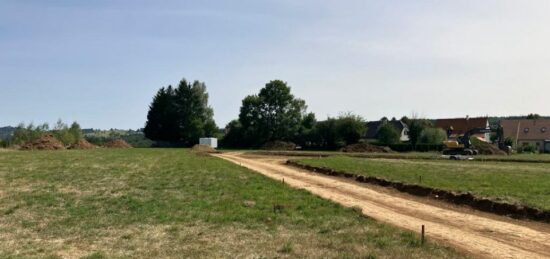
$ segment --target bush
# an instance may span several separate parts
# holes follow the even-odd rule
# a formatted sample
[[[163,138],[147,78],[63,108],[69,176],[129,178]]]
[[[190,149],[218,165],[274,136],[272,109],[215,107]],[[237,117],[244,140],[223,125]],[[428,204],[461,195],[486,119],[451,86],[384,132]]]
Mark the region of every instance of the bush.
[[[437,145],[441,145],[444,140],[446,140],[446,133],[443,129],[437,128],[424,128],[420,134],[419,143],[420,144]]]
[[[378,132],[378,140],[381,144],[388,145],[396,144],[400,142],[400,134],[399,132],[392,124],[388,123],[384,123],[380,128]]]
[[[519,153],[537,153],[538,151],[534,145],[528,144],[526,145],[524,145],[518,148],[517,151]]]

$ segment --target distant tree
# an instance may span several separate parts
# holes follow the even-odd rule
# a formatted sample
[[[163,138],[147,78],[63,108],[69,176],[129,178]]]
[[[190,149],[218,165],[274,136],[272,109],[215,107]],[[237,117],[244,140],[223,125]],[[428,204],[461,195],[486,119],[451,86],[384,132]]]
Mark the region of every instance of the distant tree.
[[[20,145],[28,142],[33,141],[41,137],[44,133],[48,132],[49,129],[49,125],[45,123],[41,125],[36,126],[35,127],[33,123],[29,123],[26,127],[24,123],[20,123],[16,128],[13,134],[12,141],[13,144]]]
[[[527,115],[527,119],[540,119],[541,117],[540,115],[535,113],[532,113]]]
[[[385,123],[379,128],[378,133],[378,142],[382,144],[387,145],[395,144],[400,142],[400,134],[398,130],[390,123]]]
[[[175,90],[170,85],[166,88],[161,88],[154,97],[150,106],[144,131],[146,137],[155,141],[167,142],[173,145],[177,145],[190,146],[197,143],[200,137],[212,137],[217,131],[217,127],[213,119],[213,112],[212,108],[208,106],[208,94],[204,83],[197,81],[189,83],[183,78]]]
[[[76,122],[76,121],[72,123],[69,129],[69,133],[72,135],[75,140],[75,143],[82,139],[83,137],[83,135],[82,130],[80,125]]]
[[[147,121],[144,130],[145,136],[149,139],[157,141],[175,142],[179,141],[177,119],[177,112],[175,102],[175,93],[171,85],[166,88],[161,88],[153,98],[153,100],[149,107],[149,111],[147,117]]]
[[[316,135],[319,137],[318,144],[319,147],[325,149],[335,149],[339,147],[340,137],[338,131],[337,119],[329,117],[327,120],[318,122],[315,128]]]
[[[423,119],[413,118],[415,119],[411,119],[409,125],[408,123],[409,129],[409,136],[410,142],[413,146],[413,147],[420,142],[419,141],[420,137],[423,130],[432,126],[432,124],[429,120]]]
[[[409,125],[411,121],[407,116],[403,116],[400,120],[404,123],[408,125]]]
[[[64,123],[61,119],[59,119],[53,129],[52,132],[55,138],[62,142],[65,145],[69,145],[74,143],[77,141],[74,136],[73,136],[69,130],[68,125]]]
[[[259,146],[266,142],[275,140],[290,141],[294,139],[299,133],[307,107],[304,101],[294,97],[291,93],[291,88],[284,82],[280,80],[273,80],[268,83],[260,91],[258,95],[251,95],[244,98],[240,109],[239,120],[243,128],[243,132],[248,140],[250,141],[249,145],[255,146]]]
[[[346,145],[358,143],[361,138],[365,135],[366,129],[366,125],[365,121],[361,116],[350,113],[345,113],[340,115],[337,119],[337,131],[339,138],[344,141]]]
[[[221,140],[220,141],[220,145],[224,147],[246,147],[246,145],[243,134],[243,129],[241,123],[237,120],[232,120],[232,121],[228,123],[225,129],[225,134]]]
[[[442,144],[442,143],[447,137],[446,133],[443,129],[437,128],[425,128],[422,132],[420,136],[419,143],[424,144],[429,144],[433,145]]]
[[[318,139],[318,137],[316,134],[315,128],[317,121],[314,113],[307,113],[302,119],[298,132],[293,141],[295,143],[303,147],[310,146],[314,144]]]

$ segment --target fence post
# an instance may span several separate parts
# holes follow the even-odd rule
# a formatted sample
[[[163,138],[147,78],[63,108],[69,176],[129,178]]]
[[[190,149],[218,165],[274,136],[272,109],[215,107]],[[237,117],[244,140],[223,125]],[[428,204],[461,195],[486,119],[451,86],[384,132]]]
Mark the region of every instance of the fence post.
[[[421,245],[424,245],[425,241],[425,225],[422,225],[421,230]]]

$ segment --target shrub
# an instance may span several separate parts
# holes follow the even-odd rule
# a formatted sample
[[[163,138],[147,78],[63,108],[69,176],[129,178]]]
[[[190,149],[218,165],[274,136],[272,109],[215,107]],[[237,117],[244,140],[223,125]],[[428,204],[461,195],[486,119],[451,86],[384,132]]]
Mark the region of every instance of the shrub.
[[[400,134],[399,132],[392,124],[388,123],[384,123],[380,128],[378,132],[378,142],[385,145],[389,145],[396,144],[400,142]]]
[[[442,144],[442,142],[446,139],[446,135],[445,131],[439,128],[426,128],[424,129],[423,129],[419,139],[419,144],[438,145]]]

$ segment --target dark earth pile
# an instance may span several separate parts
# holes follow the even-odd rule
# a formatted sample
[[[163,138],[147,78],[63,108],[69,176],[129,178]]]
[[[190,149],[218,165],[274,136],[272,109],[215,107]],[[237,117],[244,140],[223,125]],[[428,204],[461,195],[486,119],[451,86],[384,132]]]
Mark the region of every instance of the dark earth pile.
[[[388,147],[378,146],[370,144],[364,143],[358,143],[360,144],[355,144],[349,145],[343,148],[341,151],[346,152],[355,152],[360,153],[358,152],[365,153],[389,153],[394,152]]]
[[[497,146],[480,140],[473,138],[472,137],[472,142],[473,148],[479,151],[479,154],[484,155],[506,155],[508,154],[504,151],[500,150]]]
[[[261,149],[266,150],[295,150],[297,145],[291,142],[279,141],[271,141],[266,143],[261,147]]]

